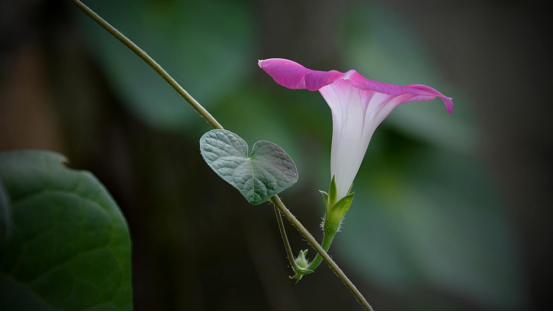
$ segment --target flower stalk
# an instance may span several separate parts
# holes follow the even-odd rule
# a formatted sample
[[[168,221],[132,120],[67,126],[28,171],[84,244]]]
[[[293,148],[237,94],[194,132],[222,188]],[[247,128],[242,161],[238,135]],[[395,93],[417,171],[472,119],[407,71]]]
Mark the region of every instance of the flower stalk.
[[[282,202],[278,196],[274,196],[271,201],[303,236],[307,240],[334,272],[337,275],[356,298],[361,305],[368,311],[373,311],[372,307],[351,281],[347,277],[339,267],[323,248],[309,232],[295,217]]]
[[[142,59],[149,65],[165,80],[211,125],[216,129],[223,129],[222,125],[201,105],[183,88],[156,62],[147,53],[141,49],[129,39],[79,0],[68,0],[100,25]],[[367,310],[372,311],[371,306],[351,281],[346,276],[338,266],[330,257],[323,248],[308,231],[283,204],[278,195],[274,195],[270,200],[274,205],[296,228],[313,247],[348,288],[356,298],[361,305]],[[290,260],[295,263],[288,240],[285,233],[283,221],[278,212],[277,219]],[[302,254],[305,258],[306,251]]]
[[[339,232],[341,224],[353,200],[354,195],[352,192],[336,202],[338,194],[337,193],[337,188],[334,176],[328,193],[321,191],[326,208],[326,212],[323,225],[323,230],[324,234],[323,241],[321,245],[325,252],[328,252],[335,236]],[[298,281],[305,275],[312,273],[316,270],[324,258],[319,253],[313,260],[307,267],[307,272],[299,272],[296,277],[297,277]]]

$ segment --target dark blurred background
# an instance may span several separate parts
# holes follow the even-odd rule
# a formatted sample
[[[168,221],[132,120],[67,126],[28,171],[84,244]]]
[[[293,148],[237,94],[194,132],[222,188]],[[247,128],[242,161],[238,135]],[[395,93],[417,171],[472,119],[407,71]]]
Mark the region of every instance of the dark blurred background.
[[[345,71],[354,68],[368,78],[395,84],[427,84],[454,98],[455,110],[450,117],[439,100],[402,105],[377,129],[354,185],[355,199],[330,253],[376,309],[510,309],[551,309],[553,164],[552,113],[551,18],[545,1],[289,1],[88,0],[84,2],[147,51],[228,129],[241,135],[251,145],[261,138],[279,144],[294,158],[300,174],[300,182],[282,194],[283,200],[304,225],[320,239],[319,224],[325,208],[317,190],[328,190],[331,135],[331,112],[318,92],[292,91],[279,86],[257,66],[257,60],[274,57],[289,58],[313,69]],[[198,139],[211,127],[147,65],[66,0],[1,0],[0,5],[0,150],[45,149],[67,154],[73,168],[89,170],[99,177],[119,204],[129,223],[133,245],[133,280],[135,309],[358,310],[362,308],[326,264],[294,286],[271,205],[250,206],[237,191],[216,176],[200,157]],[[295,253],[308,246],[291,226],[287,227]]]

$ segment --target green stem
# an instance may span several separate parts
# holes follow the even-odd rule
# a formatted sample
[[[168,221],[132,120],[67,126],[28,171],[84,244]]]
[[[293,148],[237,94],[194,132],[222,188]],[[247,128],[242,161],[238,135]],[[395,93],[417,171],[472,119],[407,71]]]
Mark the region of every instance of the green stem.
[[[288,258],[292,267],[295,273],[296,272],[297,272],[299,268],[296,263],[292,250],[291,246],[288,239],[282,218],[281,213],[278,209],[275,203],[274,203],[271,198],[270,200],[273,204],[275,209],[275,213],[277,218],[277,222],[279,226],[280,233],[284,243]],[[289,277],[292,278],[296,278],[294,277]]]
[[[154,60],[144,51],[134,43],[106,21],[79,0],[69,0],[111,34],[137,55],[149,65],[165,80],[209,123],[216,129],[224,129],[209,112],[201,105],[184,89]]]
[[[333,240],[336,233],[325,233],[321,247],[327,252],[328,252]],[[324,258],[320,255],[322,254],[317,254],[317,255],[314,259],[309,265],[307,269],[310,270],[315,271],[320,264]]]
[[[285,206],[277,195],[276,195],[271,198],[271,202],[283,213],[292,224],[304,237],[327,263],[329,266],[348,288],[356,298],[361,305],[368,311],[372,311],[373,309],[356,287],[347,277],[343,272],[333,260],[316,240],[309,232],[295,217]]]
[[[149,65],[165,80],[209,123],[216,129],[224,129],[207,110],[202,106],[185,90],[156,62],[145,52],[135,44],[79,0],[69,0],[111,34],[141,58]],[[372,308],[362,295],[341,270],[335,262],[334,262],[302,224],[297,220],[285,206],[276,194],[270,199],[275,205],[298,230],[317,251],[336,274],[350,290],[365,309],[372,311]],[[277,218],[282,229],[284,229],[283,225],[282,218]],[[291,249],[288,242],[288,248],[291,255]]]

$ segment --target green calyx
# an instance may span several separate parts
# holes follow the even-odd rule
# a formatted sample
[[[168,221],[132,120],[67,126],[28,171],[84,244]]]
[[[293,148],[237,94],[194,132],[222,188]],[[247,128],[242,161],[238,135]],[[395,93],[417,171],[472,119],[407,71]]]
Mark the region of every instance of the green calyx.
[[[335,177],[333,177],[331,183],[330,188],[328,193],[320,191],[323,196],[326,208],[326,214],[325,218],[324,227],[325,235],[335,235],[338,230],[340,225],[352,202],[353,201],[354,193],[351,193],[337,201],[337,190],[336,186]]]
[[[325,203],[326,211],[324,226],[324,237],[322,247],[325,251],[328,251],[333,240],[340,227],[340,225],[352,202],[354,194],[352,193],[338,200],[337,197],[337,189],[334,176],[328,193],[321,191]],[[322,257],[318,254],[312,262],[309,262],[306,257],[308,251],[303,249],[293,263],[294,270],[296,274],[291,278],[296,279],[298,283],[303,276],[313,273],[322,261]]]
[[[308,250],[306,249],[307,250],[300,251],[298,256],[295,261],[296,261],[297,266],[301,269],[303,269],[307,268],[308,264],[306,257]]]
[[[335,177],[333,176],[330,187],[329,192],[327,193],[323,191],[320,191],[323,196],[324,202],[325,202],[326,212],[328,214],[330,209],[333,207],[336,202],[337,194],[337,189],[335,179]]]
[[[295,262],[294,270],[296,274],[296,275],[290,278],[294,278],[299,282],[304,275],[307,275],[314,272],[313,270],[308,269],[309,263],[306,257],[307,255],[308,250],[307,249],[305,250],[300,250],[298,257],[294,260]]]
[[[340,225],[352,202],[353,201],[354,193],[352,193],[343,198],[339,201],[330,209],[330,213],[327,213],[325,220],[324,228],[325,234],[335,234],[339,229]]]

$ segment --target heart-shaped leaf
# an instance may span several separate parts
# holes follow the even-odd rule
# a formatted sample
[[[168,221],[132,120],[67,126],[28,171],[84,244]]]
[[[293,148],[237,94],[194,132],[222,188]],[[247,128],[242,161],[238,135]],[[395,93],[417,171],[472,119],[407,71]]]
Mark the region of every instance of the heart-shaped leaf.
[[[0,180],[4,190],[3,213],[9,210],[11,215],[2,219],[11,220],[11,230],[6,240],[0,239],[0,310],[132,310],[131,269],[131,243],[126,222],[117,205],[103,186],[93,175],[87,172],[71,170],[62,164],[65,160],[63,156],[55,153],[42,151],[15,151],[0,153]]]
[[[258,205],[296,183],[298,179],[298,175],[296,167],[289,155],[276,144],[266,141],[258,141],[254,145],[250,156],[248,152],[248,144],[236,134],[226,130],[211,130],[202,136],[200,140],[200,148],[202,156],[209,166],[223,179],[239,190],[249,203]]]

